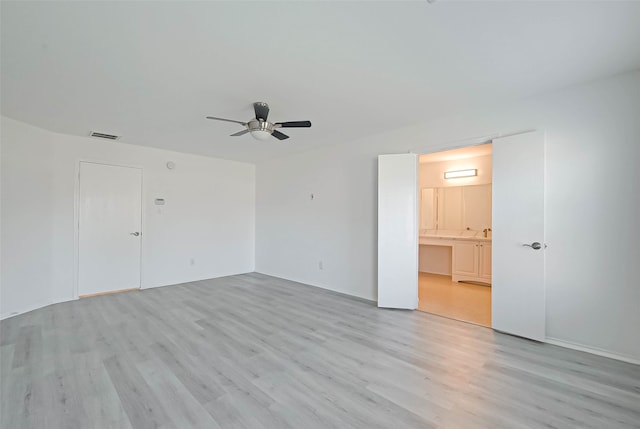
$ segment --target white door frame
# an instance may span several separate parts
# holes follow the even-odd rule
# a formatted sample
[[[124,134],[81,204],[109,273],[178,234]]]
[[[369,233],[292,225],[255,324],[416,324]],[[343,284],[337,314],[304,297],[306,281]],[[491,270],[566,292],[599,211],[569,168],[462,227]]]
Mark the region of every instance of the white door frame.
[[[144,181],[144,168],[140,165],[109,162],[94,159],[78,158],[75,164],[74,204],[74,261],[73,284],[73,299],[79,299],[79,244],[80,194],[80,167],[81,163],[88,163],[120,167],[141,169],[141,227],[142,233],[140,239],[140,289],[143,289],[143,263],[142,252],[144,245],[144,240],[146,228],[145,221],[145,207],[144,202],[146,199]]]

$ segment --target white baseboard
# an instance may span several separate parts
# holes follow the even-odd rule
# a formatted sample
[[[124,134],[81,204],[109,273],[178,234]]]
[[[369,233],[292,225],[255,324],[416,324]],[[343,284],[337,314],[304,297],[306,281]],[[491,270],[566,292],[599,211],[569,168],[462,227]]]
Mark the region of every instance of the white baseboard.
[[[364,296],[357,295],[323,285],[318,284],[304,280],[296,279],[283,276],[276,273],[271,273],[264,271],[254,271],[255,273],[278,278],[302,284],[308,286],[325,290],[349,297],[354,298],[365,301],[371,303],[377,303],[377,299],[372,297]]]
[[[58,300],[52,301],[42,301],[23,308],[17,311],[7,313],[0,315],[0,320],[2,320],[16,316],[51,305],[77,300],[79,298],[73,297],[63,298]]]
[[[51,305],[70,301],[77,300],[79,297],[69,297],[61,299],[41,301],[19,309],[6,313],[0,314],[0,320],[6,319],[38,309]],[[217,274],[213,277],[209,276],[208,277],[187,279],[180,282],[174,282],[166,284],[152,285],[151,286],[141,287],[141,290],[159,287],[171,286],[186,283],[199,281],[241,274],[245,274],[246,272],[239,273],[234,272],[230,273]],[[248,271],[247,273],[254,271]]]
[[[202,281],[216,279],[224,277],[228,277],[237,275],[248,274],[254,272],[253,270],[251,271],[236,272],[224,273],[218,273],[206,276],[207,277],[197,277],[186,279],[177,280],[167,283],[144,285],[140,286],[140,290],[152,289],[162,287],[182,285],[183,284]]]
[[[563,347],[585,352],[630,363],[640,365],[640,360],[639,358],[612,352],[598,348],[555,338],[547,337],[545,340],[546,343]]]
[[[0,316],[0,320],[2,320],[16,316],[22,314],[53,304],[53,302],[46,300],[48,301],[41,301],[19,309],[8,313],[4,313]]]
[[[431,271],[423,270],[419,269],[419,272],[423,273],[440,275],[447,276],[452,276],[452,274],[449,270],[449,272],[437,272],[433,270]]]

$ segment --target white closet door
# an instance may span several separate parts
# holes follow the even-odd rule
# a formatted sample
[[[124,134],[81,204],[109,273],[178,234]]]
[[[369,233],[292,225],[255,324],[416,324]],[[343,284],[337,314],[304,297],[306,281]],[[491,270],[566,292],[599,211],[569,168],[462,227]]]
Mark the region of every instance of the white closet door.
[[[78,287],[80,296],[110,291],[140,287],[141,247],[142,169],[85,162],[81,162],[79,181],[79,258]]]
[[[492,323],[492,327],[497,330],[540,341],[545,340],[545,285],[544,262],[545,257],[544,232],[544,134],[537,132],[493,140],[493,236]]]
[[[412,309],[418,308],[418,214],[417,205],[418,197],[417,154],[396,154],[394,155],[380,155],[378,159],[378,307]]]

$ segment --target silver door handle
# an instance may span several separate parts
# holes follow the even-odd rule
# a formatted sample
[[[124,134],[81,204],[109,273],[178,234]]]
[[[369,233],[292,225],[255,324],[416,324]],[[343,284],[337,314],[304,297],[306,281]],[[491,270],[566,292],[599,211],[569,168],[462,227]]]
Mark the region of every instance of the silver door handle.
[[[133,232],[131,233],[130,234],[130,235],[137,236],[141,235],[140,234],[140,232]]]
[[[542,248],[542,244],[538,242],[534,242],[530,244],[523,244],[523,246],[528,247],[530,247],[535,250],[538,250]],[[546,248],[547,246],[545,243],[544,247]]]

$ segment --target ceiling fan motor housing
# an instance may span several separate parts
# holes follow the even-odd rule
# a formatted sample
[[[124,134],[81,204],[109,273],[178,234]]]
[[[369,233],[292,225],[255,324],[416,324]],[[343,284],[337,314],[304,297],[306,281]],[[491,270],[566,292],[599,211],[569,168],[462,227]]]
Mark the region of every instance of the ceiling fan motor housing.
[[[274,124],[270,122],[257,120],[258,119],[251,119],[247,124],[247,128],[251,131],[265,131],[271,133],[273,132],[274,128]]]

